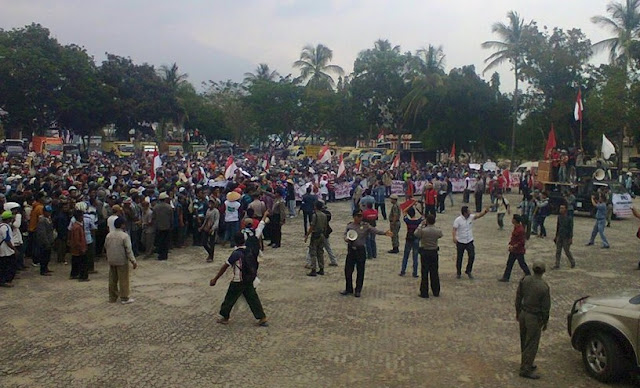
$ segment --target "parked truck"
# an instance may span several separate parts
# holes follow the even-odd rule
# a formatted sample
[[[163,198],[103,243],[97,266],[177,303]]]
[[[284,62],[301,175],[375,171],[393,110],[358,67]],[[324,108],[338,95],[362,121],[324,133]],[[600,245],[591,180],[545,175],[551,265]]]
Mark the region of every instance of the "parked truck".
[[[62,138],[58,137],[34,136],[33,135],[32,140],[31,150],[39,154],[48,153],[46,154],[57,156],[62,155],[63,151],[63,142]]]

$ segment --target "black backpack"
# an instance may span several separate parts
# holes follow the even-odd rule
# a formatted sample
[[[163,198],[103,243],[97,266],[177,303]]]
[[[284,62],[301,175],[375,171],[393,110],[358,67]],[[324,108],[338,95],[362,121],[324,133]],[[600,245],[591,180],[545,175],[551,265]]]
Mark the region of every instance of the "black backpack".
[[[241,269],[243,282],[248,282],[252,283],[256,279],[259,265],[258,261],[259,247],[259,241],[253,230],[243,232],[245,235],[245,249],[243,250],[242,261],[242,265]]]

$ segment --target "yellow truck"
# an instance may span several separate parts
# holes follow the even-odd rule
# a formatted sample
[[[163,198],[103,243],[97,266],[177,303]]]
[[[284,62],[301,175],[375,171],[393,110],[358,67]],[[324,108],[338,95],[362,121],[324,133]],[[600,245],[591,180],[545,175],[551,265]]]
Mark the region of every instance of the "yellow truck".
[[[102,141],[102,149],[104,153],[113,152],[116,156],[121,157],[128,157],[134,155],[135,151],[135,148],[133,143],[129,141]]]

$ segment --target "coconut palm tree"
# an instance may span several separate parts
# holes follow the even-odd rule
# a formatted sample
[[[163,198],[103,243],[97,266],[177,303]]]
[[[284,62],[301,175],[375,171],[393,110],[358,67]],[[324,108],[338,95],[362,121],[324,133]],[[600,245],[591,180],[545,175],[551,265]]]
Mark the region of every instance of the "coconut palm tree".
[[[510,11],[507,15],[509,22],[508,24],[500,22],[494,23],[491,31],[502,39],[498,41],[487,41],[481,44],[482,48],[495,50],[495,52],[485,59],[485,63],[488,63],[483,72],[483,74],[507,61],[511,63],[514,71],[515,83],[513,99],[513,118],[511,148],[511,160],[513,160],[515,145],[515,133],[518,115],[518,86],[520,75],[520,71],[523,64],[523,38],[529,25],[524,23],[524,21],[515,11]]]
[[[626,0],[623,2],[612,2],[608,4],[606,9],[610,16],[595,16],[591,18],[592,22],[607,28],[613,32],[614,36],[596,43],[593,46],[595,52],[604,50],[608,50],[611,64],[618,65],[626,69],[630,63],[629,60],[631,56],[632,44],[640,38],[640,0]]]
[[[261,62],[253,73],[248,72],[243,75],[245,76],[244,81],[246,83],[252,83],[259,80],[270,81],[275,81],[279,76],[279,74],[276,70],[272,71],[267,64],[262,63]]]
[[[301,80],[308,80],[307,86],[314,89],[332,90],[335,84],[334,80],[329,73],[334,73],[340,76],[344,74],[343,69],[339,66],[330,64],[333,54],[332,50],[322,44],[318,44],[316,47],[309,45],[305,46],[301,52],[300,59],[294,62],[294,67],[299,67],[301,70]]]
[[[438,73],[444,71],[445,56],[442,45],[437,47],[429,44],[427,48],[424,48],[417,50],[416,55],[419,60],[420,67],[423,74],[429,74]]]
[[[188,74],[184,73],[180,74],[177,64],[174,62],[170,67],[166,65],[162,65],[158,71],[159,75],[164,81],[173,91],[177,91],[178,87],[187,82]]]
[[[426,106],[433,91],[443,85],[444,65],[445,55],[442,46],[427,45],[429,47],[417,50],[410,64],[413,75],[409,77],[412,78],[412,87],[408,94],[404,97],[401,103],[401,108],[404,113],[405,122],[411,119],[415,122],[420,111]]]

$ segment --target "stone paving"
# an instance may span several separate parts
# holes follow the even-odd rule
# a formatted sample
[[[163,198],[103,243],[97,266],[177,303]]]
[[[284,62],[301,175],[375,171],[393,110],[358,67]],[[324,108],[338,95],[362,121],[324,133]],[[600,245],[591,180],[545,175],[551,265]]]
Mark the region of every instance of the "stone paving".
[[[69,267],[53,264],[54,276],[42,279],[35,269],[23,273],[13,289],[0,289],[0,387],[256,387],[591,387],[600,385],[585,374],[580,353],[572,349],[566,329],[566,315],[573,301],[581,296],[608,293],[637,286],[638,241],[635,237],[637,220],[616,221],[605,231],[613,248],[584,247],[594,220],[577,216],[573,251],[578,263],[576,270],[565,269],[547,272],[546,278],[552,289],[552,310],[549,328],[543,335],[537,362],[542,379],[533,383],[518,377],[519,355],[518,327],[513,310],[513,300],[521,271],[516,264],[510,284],[497,283],[506,262],[511,225],[499,232],[494,212],[475,223],[476,252],[475,280],[455,279],[455,253],[451,237],[451,223],[458,213],[461,196],[456,195],[456,208],[438,216],[438,224],[445,233],[440,254],[441,297],[424,300],[417,296],[419,279],[398,276],[402,256],[389,254],[390,238],[378,236],[378,258],[367,262],[365,285],[360,299],[338,295],[344,287],[343,265],[346,248],[340,234],[349,219],[348,203],[329,204],[334,215],[332,245],[339,258],[340,267],[327,267],[325,276],[306,277],[301,217],[286,222],[282,249],[267,248],[260,270],[261,283],[258,291],[270,320],[267,328],[257,327],[245,301],[239,300],[228,327],[214,323],[230,277],[228,272],[214,288],[207,285],[231,250],[218,247],[213,264],[205,263],[205,250],[197,246],[171,252],[168,262],[142,261],[132,276],[132,297],[137,300],[132,305],[108,304],[107,265],[101,260],[89,284],[67,280]],[[555,222],[554,215],[547,220],[548,239],[532,238],[527,247],[527,262],[540,257],[553,266]],[[630,379],[619,386],[632,386]]]

